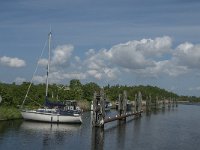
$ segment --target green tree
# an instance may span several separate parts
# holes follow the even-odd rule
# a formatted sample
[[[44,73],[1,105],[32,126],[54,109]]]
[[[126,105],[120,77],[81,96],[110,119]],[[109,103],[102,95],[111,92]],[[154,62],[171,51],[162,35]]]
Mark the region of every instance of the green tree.
[[[83,98],[89,101],[92,101],[94,92],[97,91],[101,90],[100,89],[100,88],[96,83],[92,82],[88,83],[83,86]]]

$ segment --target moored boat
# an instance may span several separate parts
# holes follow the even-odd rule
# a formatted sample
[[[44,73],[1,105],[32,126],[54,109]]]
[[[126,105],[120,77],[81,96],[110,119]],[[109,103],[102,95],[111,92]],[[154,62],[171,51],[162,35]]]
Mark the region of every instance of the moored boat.
[[[51,35],[52,37],[51,31],[48,36],[49,46],[49,50],[48,48],[49,55],[47,67],[46,87],[46,91],[45,100],[44,106],[39,108],[35,110],[23,109],[24,104],[27,98],[32,82],[31,82],[29,87],[28,88],[27,92],[22,104],[21,111],[22,117],[26,120],[38,121],[42,122],[59,123],[81,123],[82,121],[81,116],[81,112],[79,107],[77,107],[77,103],[73,102],[68,103],[70,102],[65,101],[65,103],[57,102],[50,102],[48,98],[48,87],[49,79],[48,79],[50,63],[50,51]]]

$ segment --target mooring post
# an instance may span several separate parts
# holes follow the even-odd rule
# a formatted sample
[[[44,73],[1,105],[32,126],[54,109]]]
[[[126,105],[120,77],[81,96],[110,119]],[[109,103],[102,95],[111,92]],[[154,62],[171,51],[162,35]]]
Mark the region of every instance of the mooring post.
[[[104,127],[102,126],[104,126],[105,112],[105,96],[103,88],[100,92],[100,107],[101,105],[100,110],[100,126]]]
[[[152,101],[151,94],[149,94],[149,111],[151,111],[152,105]]]
[[[138,112],[138,99],[137,101],[138,97],[136,92],[135,97],[135,112]]]
[[[149,112],[149,108],[150,106],[149,102],[149,98],[150,97],[146,96],[146,112]]]
[[[139,90],[138,97],[138,108],[140,112],[142,109],[142,95],[140,91]]]
[[[120,117],[122,115],[123,107],[123,100],[121,95],[120,93],[118,99],[119,97],[119,106],[118,107]]]
[[[123,93],[123,101],[122,105],[123,103],[122,110],[122,115],[126,115],[127,107],[127,92],[125,90]],[[126,120],[126,117],[123,119]]]
[[[100,91],[101,92],[97,94],[96,92],[94,93],[93,104],[93,118],[92,122],[93,126],[98,127],[104,127],[105,110],[105,100],[104,93],[103,89]]]
[[[92,119],[92,125],[95,126],[96,126],[97,120],[97,109],[98,105],[97,96],[96,90],[93,97],[93,108],[92,112],[93,110]]]
[[[142,105],[142,95],[140,91],[138,93],[138,107],[140,114],[139,114],[141,117]]]
[[[156,95],[154,106],[156,111],[157,107],[157,103],[158,97]]]

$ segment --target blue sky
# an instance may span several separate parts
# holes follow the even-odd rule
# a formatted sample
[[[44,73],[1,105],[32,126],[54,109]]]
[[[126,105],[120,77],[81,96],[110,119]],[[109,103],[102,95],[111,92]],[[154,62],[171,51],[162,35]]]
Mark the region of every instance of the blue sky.
[[[30,81],[38,58],[42,50],[51,26],[53,35],[52,42],[52,54],[51,73],[50,78],[52,83],[57,83],[68,84],[69,80],[75,78],[79,79],[84,83],[92,81],[101,85],[112,84],[123,84],[132,85],[147,84],[171,90],[181,95],[193,95],[200,96],[200,44],[200,2],[196,0],[98,0],[18,0],[14,1],[0,0],[0,81],[8,83],[17,82]],[[34,78],[34,83],[44,82],[45,76],[46,60],[44,55],[39,62],[39,68],[38,72]]]

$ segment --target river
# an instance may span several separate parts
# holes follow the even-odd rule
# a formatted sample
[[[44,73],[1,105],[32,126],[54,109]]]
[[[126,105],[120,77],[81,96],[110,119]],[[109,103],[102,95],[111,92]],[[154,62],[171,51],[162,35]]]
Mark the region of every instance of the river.
[[[200,147],[200,106],[196,105],[179,105],[178,107],[170,108],[149,114],[143,113],[141,118],[137,118],[129,117],[126,122],[120,122],[116,121],[111,123],[105,124],[104,130],[92,128],[91,123],[91,116],[90,112],[84,113],[82,117],[84,122],[80,125],[51,124],[45,123],[37,123],[20,120],[10,121],[4,121],[0,122],[0,150],[55,150],[127,150],[198,150]],[[115,113],[113,110],[106,115],[111,117]]]

